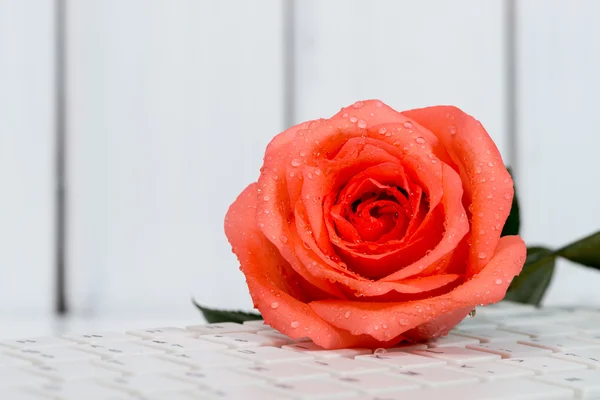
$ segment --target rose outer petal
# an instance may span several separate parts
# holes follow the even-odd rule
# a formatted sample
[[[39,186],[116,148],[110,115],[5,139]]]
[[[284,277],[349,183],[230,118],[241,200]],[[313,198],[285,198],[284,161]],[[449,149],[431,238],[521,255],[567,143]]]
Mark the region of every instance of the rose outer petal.
[[[253,302],[260,312],[266,323],[283,333],[295,339],[310,337],[317,345],[327,348],[355,347],[359,344],[369,343],[374,346],[373,338],[363,335],[353,335],[342,329],[334,327],[317,316],[308,305],[293,296],[302,296],[302,291],[289,285],[299,277],[286,277],[282,272],[282,266],[286,266],[290,270],[289,265],[276,248],[262,233],[257,227],[255,218],[257,202],[257,184],[253,183],[247,187],[230,207],[226,217],[225,232],[241,265],[241,269],[245,276]]]
[[[503,298],[513,277],[520,273],[526,256],[526,246],[519,236],[507,236],[500,239],[495,253],[489,263],[476,275],[447,294],[431,298],[401,303],[381,303],[335,300],[324,300],[311,302],[310,307],[324,320],[339,328],[346,330],[355,335],[368,335],[383,342],[387,342],[426,323],[437,320],[438,329],[442,325],[449,330],[457,321],[456,312],[463,313],[467,310],[481,304],[485,305],[498,302]]]
[[[510,212],[514,192],[512,179],[506,169],[496,145],[479,122],[456,107],[448,106],[437,106],[401,112],[421,126],[431,131],[438,139],[458,168],[465,191],[467,202],[472,204],[471,229],[477,239],[472,243],[467,274],[470,275],[478,273],[491,259],[501,234],[502,228]]]

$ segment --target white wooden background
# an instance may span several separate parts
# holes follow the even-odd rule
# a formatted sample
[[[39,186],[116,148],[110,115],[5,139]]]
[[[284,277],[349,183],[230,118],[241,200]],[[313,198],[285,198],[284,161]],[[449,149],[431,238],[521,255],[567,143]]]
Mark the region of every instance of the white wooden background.
[[[225,210],[245,185],[256,179],[267,141],[291,123],[333,115],[339,108],[360,99],[378,98],[399,110],[437,104],[455,104],[480,119],[496,141],[507,163],[514,162],[522,207],[524,238],[529,242],[556,246],[600,228],[600,168],[596,167],[600,138],[597,95],[600,91],[600,27],[596,20],[600,7],[596,0],[516,0],[516,25],[511,27],[505,0],[481,1],[306,0],[298,1],[269,0],[69,0],[68,5],[68,274],[69,302],[74,312],[94,317],[156,315],[196,317],[190,297],[216,307],[250,308],[245,282],[222,231]],[[53,0],[0,0],[0,315],[22,314],[48,315],[52,308],[54,220],[53,205]],[[600,302],[600,274],[562,264],[546,300],[549,304]],[[509,29],[515,28],[516,136],[510,133]]]

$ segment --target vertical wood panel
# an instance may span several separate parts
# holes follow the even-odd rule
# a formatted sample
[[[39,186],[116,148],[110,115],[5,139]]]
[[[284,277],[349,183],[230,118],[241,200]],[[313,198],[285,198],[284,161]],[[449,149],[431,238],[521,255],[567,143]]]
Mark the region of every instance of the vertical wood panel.
[[[0,183],[2,190],[0,205],[0,315],[50,312],[53,306],[52,289],[53,204],[52,169],[53,141],[53,23],[52,0],[23,1],[13,0],[0,0]]]
[[[223,232],[223,219],[228,206],[247,184],[257,179],[264,150],[269,140],[283,128],[283,82],[282,3],[278,1],[178,1],[113,0],[97,2],[73,2],[70,14],[70,57],[71,85],[70,100],[71,158],[70,271],[71,297],[76,309],[108,313],[123,312],[170,312],[196,314],[190,303],[190,296],[219,307],[242,307],[251,305],[243,277]]]
[[[600,26],[597,22],[597,16],[600,12],[600,3],[594,0],[550,0],[518,1],[518,39],[519,172],[519,186],[523,207],[523,233],[526,240],[558,247],[566,243],[600,229],[600,171],[597,152],[600,147],[600,116],[597,98],[600,91]],[[562,264],[547,296],[548,303],[600,304],[600,273]]]
[[[297,1],[296,61],[297,79],[297,120],[330,116],[342,107],[361,99],[378,98],[399,110],[442,104],[454,104],[479,119],[494,138],[506,160],[509,147],[505,130],[504,44],[503,3],[499,0],[482,2],[478,1],[448,2],[440,0],[410,1],[377,0],[371,1],[349,0],[323,1]]]

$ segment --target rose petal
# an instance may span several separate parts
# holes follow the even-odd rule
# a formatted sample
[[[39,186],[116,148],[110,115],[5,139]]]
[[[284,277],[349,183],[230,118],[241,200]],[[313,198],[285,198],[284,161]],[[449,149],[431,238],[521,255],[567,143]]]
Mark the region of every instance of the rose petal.
[[[525,259],[526,247],[522,239],[516,236],[507,236],[500,239],[494,256],[481,272],[447,294],[435,297],[416,301],[401,303],[374,303],[353,301],[325,300],[311,302],[310,306],[321,318],[335,326],[348,331],[355,335],[369,335],[378,340],[389,342],[393,338],[444,315],[461,309],[460,313],[479,304],[485,305],[498,302],[503,298],[513,277],[520,273]],[[457,317],[453,314],[449,319],[455,323]],[[451,328],[449,321],[446,328]]]
[[[309,337],[318,345],[327,348],[351,347],[373,342],[369,337],[352,335],[325,322],[315,314],[307,304],[294,298],[302,296],[302,291],[289,285],[301,277],[298,276],[286,279],[280,268],[287,265],[288,271],[292,271],[287,262],[279,253],[276,247],[257,229],[255,216],[257,201],[257,184],[252,184],[245,189],[231,206],[226,216],[225,232],[240,262],[242,271],[245,275],[253,301],[263,317],[266,323],[283,333],[295,339]]]
[[[469,274],[477,274],[488,262],[493,254],[505,222],[509,214],[514,193],[512,180],[504,165],[501,155],[493,141],[479,122],[456,107],[446,106],[440,106],[406,111],[402,113],[437,136],[440,142],[456,165],[465,189],[465,193],[468,203],[472,203],[473,210],[471,219],[472,231],[479,234],[473,243],[469,257]]]

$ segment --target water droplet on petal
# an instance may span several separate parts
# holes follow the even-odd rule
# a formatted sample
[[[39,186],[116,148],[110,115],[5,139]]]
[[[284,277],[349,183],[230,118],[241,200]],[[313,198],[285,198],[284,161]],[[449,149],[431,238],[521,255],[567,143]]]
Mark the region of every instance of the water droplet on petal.
[[[295,172],[293,171],[291,171],[289,175],[291,178],[295,177]]]
[[[382,354],[388,353],[386,352],[388,351],[384,348],[377,348],[374,352],[375,355]]]
[[[290,326],[295,329],[299,327],[300,325],[301,324],[297,321],[292,321],[294,322],[291,322]]]
[[[282,243],[287,243],[288,241],[288,237],[284,235],[282,235],[281,234],[280,239]]]
[[[377,331],[378,329],[379,331],[379,327],[380,326],[376,325],[372,328]]]
[[[356,102],[351,106],[356,109],[362,108],[364,103],[362,101],[358,101]]]
[[[487,195],[488,200],[489,199],[492,199],[493,197],[493,196],[491,193]]]
[[[474,309],[476,308],[472,309],[468,315],[468,318],[472,318],[476,316],[476,309]]]
[[[306,151],[302,150],[299,152],[299,154],[301,157],[305,157],[306,155]]]
[[[319,169],[315,169],[314,174],[315,172],[315,175],[319,176],[321,174],[321,170]]]
[[[294,159],[291,161],[291,165],[295,167],[299,167],[302,163],[303,162],[299,159]]]
[[[491,167],[495,166],[494,165],[494,163],[490,161],[489,163],[488,161],[488,166]]]
[[[424,144],[425,143],[425,139],[422,137],[417,137],[415,140],[416,142],[420,144]]]
[[[273,174],[272,179],[276,181],[276,179],[277,181],[279,177],[278,176],[278,175],[274,175]]]
[[[309,179],[313,179],[313,174],[310,172],[308,172],[307,176]]]
[[[279,307],[279,303],[278,302],[275,302],[271,303],[271,308],[273,309],[277,309]]]
[[[505,199],[510,200],[512,196],[510,192],[508,192],[504,194]]]
[[[403,125],[405,128],[410,129],[414,126],[413,125],[412,123],[407,121],[408,122],[404,122]]]
[[[487,255],[485,252],[482,252],[478,254],[478,258],[481,259],[485,259]]]
[[[456,127],[453,125],[451,125],[449,129],[450,133],[453,135],[457,134],[456,133]]]
[[[367,126],[367,125],[366,121],[362,120],[359,120],[357,126],[360,128],[366,128]]]
[[[347,311],[344,316],[344,318],[348,319],[350,317],[351,313],[350,311]]]
[[[383,105],[383,103],[379,101],[376,102],[376,107],[379,108],[381,108]]]
[[[481,167],[476,167],[475,172],[476,173],[478,174],[481,173],[482,169],[481,171]]]
[[[350,122],[354,123],[357,122],[358,119],[355,117],[351,117],[350,120]]]
[[[497,278],[495,282],[498,286],[499,285],[503,283],[503,280],[499,278],[498,279]]]

